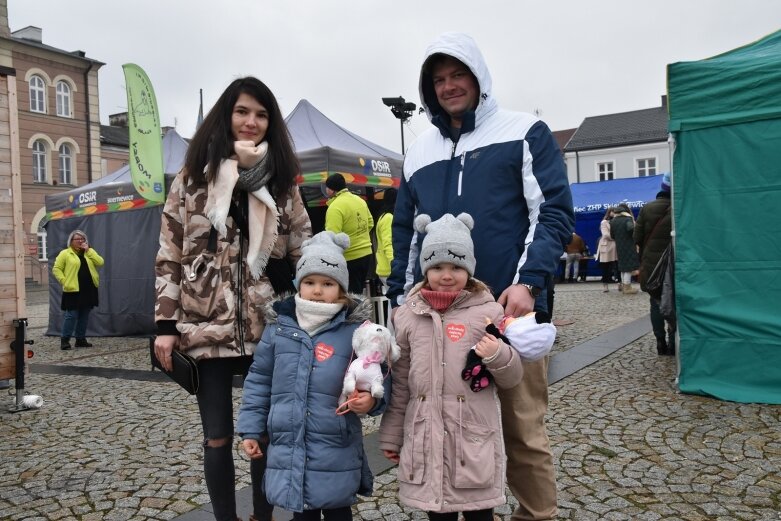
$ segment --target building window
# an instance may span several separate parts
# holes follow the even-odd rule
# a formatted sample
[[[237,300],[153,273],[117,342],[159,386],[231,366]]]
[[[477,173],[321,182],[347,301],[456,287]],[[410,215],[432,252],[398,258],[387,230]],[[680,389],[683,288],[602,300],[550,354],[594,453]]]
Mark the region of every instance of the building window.
[[[645,158],[643,159],[637,159],[637,167],[638,177],[651,176],[656,175],[656,158]]]
[[[58,81],[56,88],[56,107],[57,115],[63,117],[72,117],[71,104],[71,88],[65,81]]]
[[[47,218],[42,218],[38,226],[37,237],[37,242],[38,260],[43,261],[48,261],[47,246],[47,233],[45,227],[46,222],[47,224]]]
[[[71,148],[68,144],[62,144],[59,149],[59,183],[64,184],[72,184],[72,163],[73,159],[72,155]]]
[[[597,166],[599,178],[600,181],[610,180],[614,179],[614,162],[604,162],[602,163],[597,163]]]
[[[30,108],[32,112],[46,113],[46,90],[44,81],[40,76],[34,75],[30,77],[29,86]]]
[[[47,233],[44,231],[37,234],[37,246],[38,260],[42,261],[46,261],[48,260],[46,244],[47,237]]]
[[[47,183],[47,153],[45,144],[42,140],[38,140],[33,143],[32,150],[32,157],[33,179],[35,183]]]

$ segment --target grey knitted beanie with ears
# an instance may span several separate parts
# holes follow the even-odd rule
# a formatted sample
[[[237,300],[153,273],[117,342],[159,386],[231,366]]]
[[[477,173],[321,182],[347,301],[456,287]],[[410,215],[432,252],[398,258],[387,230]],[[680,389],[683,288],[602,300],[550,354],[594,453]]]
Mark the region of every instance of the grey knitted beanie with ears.
[[[425,233],[421,249],[420,260],[421,270],[424,275],[429,268],[442,263],[450,263],[465,269],[469,275],[473,277],[476,263],[472,238],[470,233],[474,226],[474,221],[471,215],[464,212],[455,217],[451,214],[446,214],[432,223],[430,215],[419,214],[414,221],[414,228],[420,234]]]
[[[344,233],[335,234],[330,231],[323,231],[302,243],[302,255],[297,264],[296,271],[296,279],[299,283],[305,277],[312,274],[324,275],[336,280],[345,292],[348,292],[349,278],[346,261],[344,257],[344,250],[349,247],[350,241],[349,236]]]

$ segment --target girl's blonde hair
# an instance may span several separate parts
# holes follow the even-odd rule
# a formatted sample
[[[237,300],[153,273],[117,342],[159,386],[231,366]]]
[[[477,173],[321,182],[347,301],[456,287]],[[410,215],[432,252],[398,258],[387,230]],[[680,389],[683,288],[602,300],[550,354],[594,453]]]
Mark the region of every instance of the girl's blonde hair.
[[[351,298],[350,298],[345,290],[340,286],[339,289],[339,294],[336,300],[335,299],[335,303],[339,303],[345,306],[349,306],[353,302]]]

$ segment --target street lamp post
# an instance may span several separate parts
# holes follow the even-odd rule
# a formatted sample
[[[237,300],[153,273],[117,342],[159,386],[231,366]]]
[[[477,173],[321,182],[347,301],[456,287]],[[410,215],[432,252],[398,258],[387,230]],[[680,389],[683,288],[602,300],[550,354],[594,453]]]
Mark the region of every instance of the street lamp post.
[[[400,97],[383,97],[382,101],[386,106],[390,107],[391,111],[396,118],[400,120],[401,132],[401,145],[402,155],[405,155],[404,138],[404,134],[403,130],[404,122],[408,120],[413,114],[416,108],[415,103],[406,101],[403,97],[399,96]]]

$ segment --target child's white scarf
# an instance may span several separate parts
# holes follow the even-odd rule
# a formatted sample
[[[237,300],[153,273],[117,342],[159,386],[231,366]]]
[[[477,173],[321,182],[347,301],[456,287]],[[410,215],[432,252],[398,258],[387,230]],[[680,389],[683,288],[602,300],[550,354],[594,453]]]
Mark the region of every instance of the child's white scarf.
[[[336,315],[345,305],[341,303],[324,303],[307,300],[302,298],[297,294],[295,295],[296,311],[296,316],[299,326],[307,332],[310,336],[314,334],[318,331]]]

